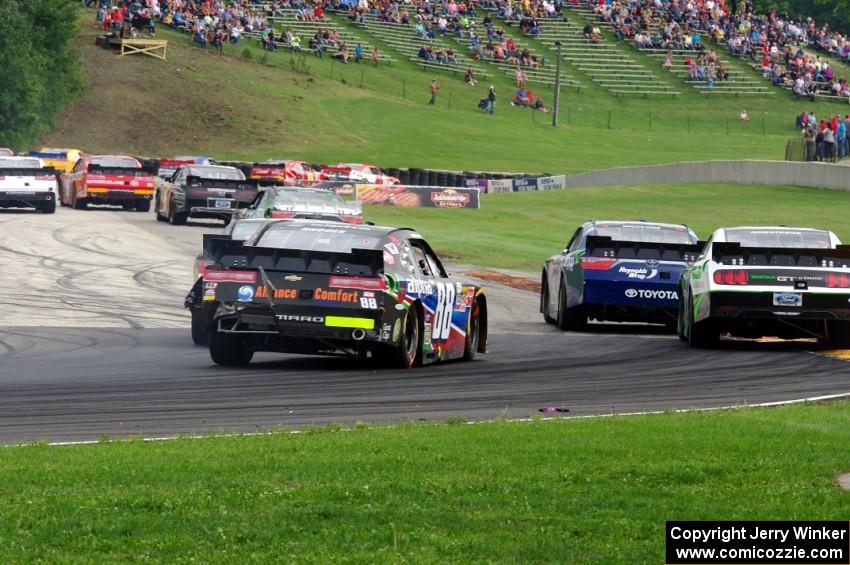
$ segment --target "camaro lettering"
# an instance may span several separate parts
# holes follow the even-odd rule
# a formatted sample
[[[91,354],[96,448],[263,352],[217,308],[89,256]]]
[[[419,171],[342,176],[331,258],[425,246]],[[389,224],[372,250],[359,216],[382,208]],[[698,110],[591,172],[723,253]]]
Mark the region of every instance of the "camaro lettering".
[[[664,290],[657,290],[635,289],[625,289],[625,297],[630,298],[659,299],[666,300],[678,300],[678,294],[676,291]]]
[[[624,274],[629,277],[627,278],[645,280],[654,278],[658,272],[657,269],[649,269],[642,267],[636,268],[632,268],[624,266],[620,266],[618,271],[620,274]]]
[[[299,315],[285,315],[279,314],[275,317],[281,321],[301,322],[312,323],[324,323],[324,317],[303,316]]]

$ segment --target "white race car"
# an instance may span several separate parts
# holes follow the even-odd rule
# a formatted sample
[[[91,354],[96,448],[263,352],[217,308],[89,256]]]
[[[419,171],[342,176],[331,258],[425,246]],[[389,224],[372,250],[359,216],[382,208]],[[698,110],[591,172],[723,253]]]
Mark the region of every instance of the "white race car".
[[[842,244],[835,234],[826,230],[776,226],[772,227],[740,227],[720,228],[714,232],[696,262],[683,271],[680,281],[678,324],[679,337],[695,347],[712,346],[723,335],[746,338],[769,337],[791,338],[814,337],[836,346],[850,345],[850,246]]]
[[[0,208],[12,208],[31,207],[46,213],[55,213],[56,199],[55,189],[57,185],[57,180],[53,168],[46,168],[41,158],[25,156],[0,156]]]

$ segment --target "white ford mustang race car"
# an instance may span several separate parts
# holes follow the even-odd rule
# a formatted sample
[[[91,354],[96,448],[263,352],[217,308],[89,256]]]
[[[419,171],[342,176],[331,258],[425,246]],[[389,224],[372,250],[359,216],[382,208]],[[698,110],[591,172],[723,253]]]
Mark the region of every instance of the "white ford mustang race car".
[[[834,233],[826,230],[777,226],[773,227],[743,227],[721,228],[714,232],[696,262],[683,271],[680,281],[678,324],[679,337],[693,346],[706,347],[717,342],[721,334],[744,338],[769,337],[793,338],[813,337],[841,347],[850,344],[850,245],[843,245]]]
[[[54,169],[45,167],[41,158],[25,156],[0,156],[0,208],[8,208],[31,207],[46,213],[54,213],[56,204],[55,190],[57,183]]]

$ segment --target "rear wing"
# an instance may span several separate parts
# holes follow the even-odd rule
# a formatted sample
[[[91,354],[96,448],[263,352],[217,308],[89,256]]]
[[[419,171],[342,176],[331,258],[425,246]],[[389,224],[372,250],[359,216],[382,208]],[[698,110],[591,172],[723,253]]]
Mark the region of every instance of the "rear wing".
[[[54,176],[58,175],[56,169],[52,167],[43,167],[39,168],[15,167],[4,168],[0,167],[0,176],[21,176],[25,177]]]
[[[626,259],[674,261],[694,262],[704,248],[705,242],[698,242],[694,244],[686,244],[626,241],[614,240],[609,236],[587,236],[586,241],[586,256],[603,257]]]
[[[205,238],[204,245],[209,244],[209,255],[212,261],[209,266],[210,270],[221,269],[279,271],[290,273],[303,273],[373,277],[383,274],[383,252],[378,250],[353,249],[348,252],[329,252],[247,246],[241,241],[221,238]]]
[[[216,234],[203,234],[202,255],[207,256],[211,256],[213,251],[213,242],[217,240],[224,240],[228,241],[232,240],[232,235]]]
[[[850,267],[850,245],[839,245],[833,249],[780,248],[776,247],[744,247],[736,242],[717,242],[712,244],[712,260],[718,263],[726,265],[753,266],[830,267]]]
[[[153,174],[151,171],[141,168],[131,167],[119,167],[90,164],[86,172],[111,176],[149,176]]]
[[[231,180],[208,179],[195,176],[187,176],[186,187],[189,188],[216,188],[240,190],[257,190],[257,184],[245,181]]]

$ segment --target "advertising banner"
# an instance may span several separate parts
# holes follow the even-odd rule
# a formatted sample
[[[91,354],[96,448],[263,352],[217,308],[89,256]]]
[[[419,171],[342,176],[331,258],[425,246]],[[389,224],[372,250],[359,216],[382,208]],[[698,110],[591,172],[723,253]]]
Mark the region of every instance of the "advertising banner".
[[[537,178],[519,178],[513,180],[514,188],[514,192],[523,192],[534,191],[538,190]]]
[[[499,180],[487,180],[487,193],[498,193],[513,192],[513,180],[509,179],[503,179]]]
[[[465,186],[471,188],[478,188],[482,192],[487,193],[487,185],[488,181],[485,179],[465,179]]]
[[[359,184],[355,186],[356,199],[365,204],[369,204],[405,207],[463,208],[480,208],[479,188],[434,187],[395,185],[390,186],[382,185]]]
[[[537,190],[545,190],[566,189],[566,179],[565,175],[557,175],[555,176],[541,177],[537,179]]]

